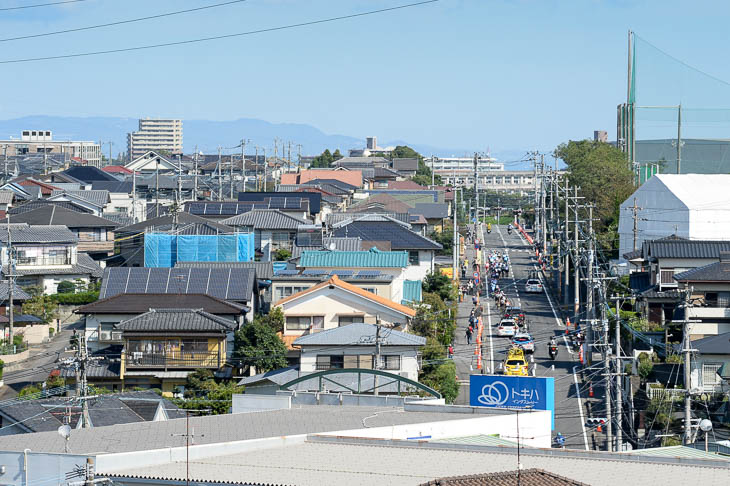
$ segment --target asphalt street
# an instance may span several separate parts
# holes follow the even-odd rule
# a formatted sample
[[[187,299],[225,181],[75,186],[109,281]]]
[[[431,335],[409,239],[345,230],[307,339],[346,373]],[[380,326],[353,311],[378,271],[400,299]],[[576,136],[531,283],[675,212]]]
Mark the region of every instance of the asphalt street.
[[[586,412],[583,401],[578,399],[577,394],[585,395],[584,387],[580,381],[578,356],[570,349],[565,338],[565,325],[558,316],[558,308],[552,298],[546,293],[524,293],[524,286],[530,271],[537,268],[533,250],[517,231],[508,234],[506,227],[493,225],[492,232],[488,235],[482,224],[479,237],[485,243],[482,247],[485,256],[494,249],[502,253],[506,250],[510,260],[509,277],[500,279],[499,285],[506,293],[511,304],[520,306],[525,313],[529,331],[535,342],[535,353],[529,356],[531,375],[555,378],[555,433],[559,432],[566,437],[565,447],[589,449],[590,436],[584,428]],[[469,404],[468,375],[472,373],[499,373],[510,344],[510,338],[497,336],[496,329],[501,316],[491,297],[483,297],[481,301],[484,311],[484,331],[482,339],[483,370],[476,370],[475,345],[467,346],[465,333],[472,304],[471,296],[466,296],[459,306],[457,322],[458,328],[455,349],[455,360],[461,385],[460,395],[456,403]],[[555,360],[549,359],[547,343],[553,335],[558,339],[559,353]],[[465,252],[471,269],[475,254],[474,245],[469,245]]]

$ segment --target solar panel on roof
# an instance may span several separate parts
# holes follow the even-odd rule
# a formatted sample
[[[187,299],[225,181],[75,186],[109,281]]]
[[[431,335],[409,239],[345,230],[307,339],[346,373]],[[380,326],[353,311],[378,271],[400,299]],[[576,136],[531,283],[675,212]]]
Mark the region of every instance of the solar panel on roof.
[[[284,270],[279,270],[274,272],[274,274],[278,276],[283,275],[296,275],[299,273],[298,270],[294,269],[282,269]]]
[[[330,275],[343,276],[350,276],[354,275],[354,271],[350,270],[333,270],[330,274]]]
[[[290,197],[286,198],[285,199],[284,209],[300,209],[301,207],[301,198],[297,198]]]
[[[359,278],[360,277],[373,277],[378,276],[382,273],[378,270],[363,270],[358,273]]]
[[[148,277],[149,279],[149,268],[141,268],[131,271],[128,278],[126,288],[126,293],[144,293],[146,292]]]
[[[124,292],[125,290],[127,281],[131,268],[110,268],[106,281],[106,291],[104,295],[104,298],[113,296]]]
[[[166,293],[179,293],[183,294],[188,292],[189,277],[190,269],[182,268],[171,268],[169,272],[169,277],[168,279]]]
[[[327,275],[329,271],[318,269],[305,269],[302,273],[302,275],[311,275],[315,276],[320,275]]]
[[[189,205],[189,213],[198,215],[205,214],[206,205],[201,203],[193,203]]]
[[[280,197],[271,197],[269,203],[269,208],[274,209],[284,208],[286,198]]]
[[[208,294],[221,299],[226,299],[230,273],[229,269],[210,268],[210,275],[208,283]]]
[[[190,268],[188,289],[188,293],[207,293],[208,281],[209,273],[208,269],[204,268]]]
[[[244,278],[241,278],[236,270],[231,270],[231,276],[228,287],[227,296],[228,299],[239,299],[244,300],[248,298],[244,296],[246,289],[246,282]]]
[[[237,214],[237,210],[238,206],[236,203],[223,203],[221,206],[221,214],[224,215],[233,215]]]
[[[162,293],[166,292],[168,277],[169,279],[169,269],[165,268],[151,268],[150,271],[146,289],[146,293]]]

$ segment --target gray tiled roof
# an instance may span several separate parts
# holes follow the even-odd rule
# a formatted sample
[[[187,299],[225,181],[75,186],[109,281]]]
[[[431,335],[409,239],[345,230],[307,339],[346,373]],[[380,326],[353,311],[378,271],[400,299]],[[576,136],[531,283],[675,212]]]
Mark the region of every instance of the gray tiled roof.
[[[81,190],[77,191],[61,190],[53,190],[50,197],[58,196],[62,194],[66,194],[83,199],[99,207],[102,207],[109,202],[110,198],[109,191],[105,190]]]
[[[357,237],[345,238],[347,237],[324,237],[322,246],[294,246],[292,249],[292,259],[300,256],[303,251],[315,251],[325,249],[331,249],[331,245],[334,244],[337,251],[358,251],[362,250],[361,246],[362,240]]]
[[[703,259],[719,259],[721,252],[730,252],[730,241],[691,240],[679,239],[671,239],[666,238],[662,239],[643,242],[642,250],[645,258],[680,258]]]
[[[102,278],[104,270],[86,253],[80,252],[77,255],[77,263],[68,267],[63,268],[33,267],[17,268],[14,270],[16,274],[25,276],[36,275],[88,275],[94,278]],[[3,271],[6,271],[7,267],[4,267]]]
[[[233,233],[234,229],[228,226],[185,212],[180,212],[177,216],[177,224],[182,225],[198,224],[201,225],[198,229],[202,232],[206,227],[213,233],[201,232],[197,234],[216,234],[216,232],[226,234]],[[166,215],[151,219],[117,229],[119,233],[134,233],[155,230],[165,231],[171,228],[175,221],[173,215]]]
[[[124,293],[90,303],[77,309],[75,313],[84,314],[141,314],[151,309],[163,305],[168,308],[181,309],[202,309],[207,312],[216,315],[238,315],[244,312],[244,306],[236,304],[204,294]]]
[[[13,244],[26,243],[74,243],[78,242],[78,238],[65,226],[61,225],[37,225],[31,226],[24,223],[17,224],[11,223],[10,230]],[[4,227],[0,229],[0,241],[4,243],[8,242],[8,236],[6,228]]]
[[[730,355],[730,331],[719,335],[709,336],[692,342],[692,348],[698,350],[700,354],[717,354]]]
[[[238,227],[242,226],[249,227],[256,229],[284,229],[295,230],[301,225],[309,223],[294,217],[277,210],[261,209],[256,209],[246,213],[240,214],[227,219],[222,220],[221,223],[231,226]]]
[[[73,202],[67,201],[51,201],[44,199],[32,201],[26,202],[20,205],[14,206],[8,211],[11,215],[17,215],[46,206],[54,206],[61,207],[83,213],[87,214],[91,214],[93,211]]]
[[[91,214],[78,212],[73,210],[50,204],[36,208],[18,215],[11,216],[11,223],[26,223],[30,225],[61,225],[70,228],[90,228],[94,227],[111,228],[118,226],[115,222]],[[0,223],[7,222],[4,218]]]
[[[730,261],[720,261],[685,271],[674,275],[674,279],[678,281],[701,282],[730,282]]]
[[[233,330],[236,326],[234,321],[222,318],[198,309],[151,309],[150,311],[119,323],[115,327],[126,332],[151,332],[149,333],[182,331],[203,332],[225,332]]]
[[[18,287],[16,283],[13,289],[13,296],[14,300],[27,300],[31,298],[31,296],[25,292],[22,288]],[[0,302],[5,302],[8,298],[8,283],[5,279],[0,282]]]
[[[394,158],[392,163],[393,167],[396,171],[401,170],[405,170],[409,171],[418,169],[418,158]]]
[[[343,326],[299,337],[295,340],[293,344],[299,346],[336,346],[357,345],[374,346],[377,326],[373,324],[358,323]],[[426,344],[426,338],[420,336],[390,329],[382,330],[381,337],[381,344],[385,346],[422,346]]]

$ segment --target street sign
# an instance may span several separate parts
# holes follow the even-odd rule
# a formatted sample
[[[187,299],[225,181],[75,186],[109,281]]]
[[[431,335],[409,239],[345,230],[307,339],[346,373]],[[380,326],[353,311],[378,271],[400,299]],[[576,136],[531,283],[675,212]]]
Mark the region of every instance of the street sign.
[[[479,407],[546,410],[551,411],[551,427],[554,427],[554,377],[541,377],[494,375],[470,375],[470,405]]]

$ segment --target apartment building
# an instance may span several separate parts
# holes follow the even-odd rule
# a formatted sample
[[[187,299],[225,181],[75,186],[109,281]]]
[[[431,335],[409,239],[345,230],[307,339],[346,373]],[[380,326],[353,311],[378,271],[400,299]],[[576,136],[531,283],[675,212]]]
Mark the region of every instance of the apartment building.
[[[91,141],[72,141],[54,140],[52,130],[22,130],[20,139],[0,140],[0,155],[9,157],[36,154],[64,154],[68,160],[74,158],[83,160],[89,165],[101,167],[101,147],[98,143]]]
[[[143,155],[149,151],[164,151],[171,155],[183,154],[183,135],[182,120],[176,119],[157,119],[145,118],[139,120],[139,131],[128,133],[127,140],[127,147],[128,157],[130,161],[135,159]]]

